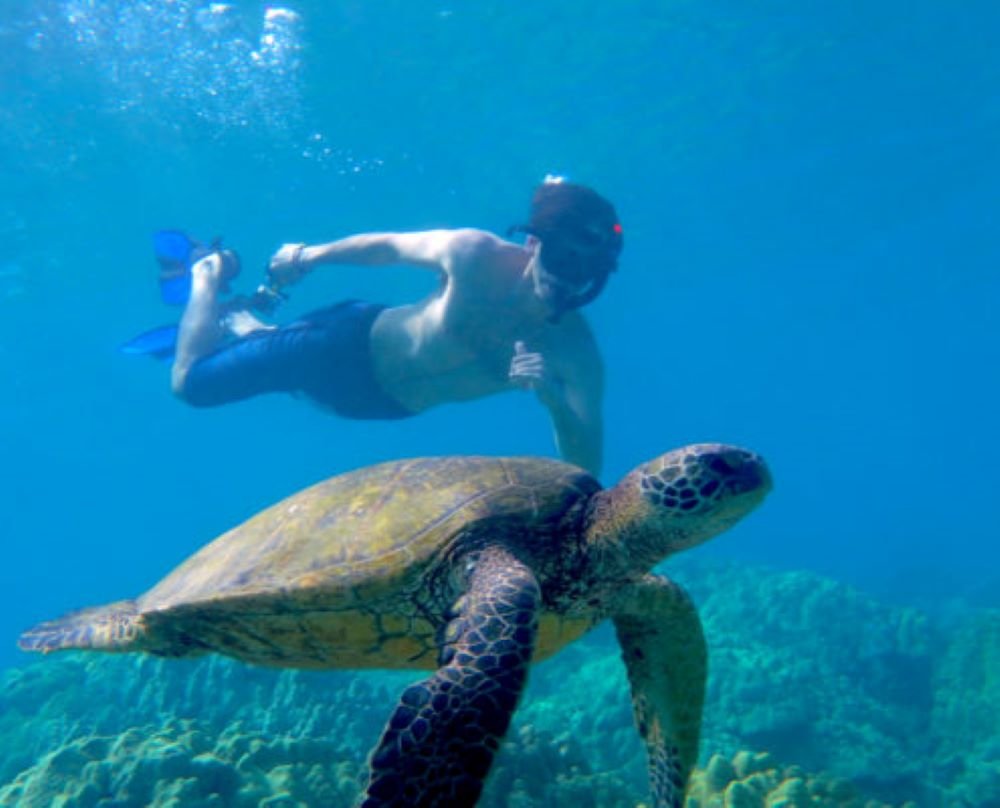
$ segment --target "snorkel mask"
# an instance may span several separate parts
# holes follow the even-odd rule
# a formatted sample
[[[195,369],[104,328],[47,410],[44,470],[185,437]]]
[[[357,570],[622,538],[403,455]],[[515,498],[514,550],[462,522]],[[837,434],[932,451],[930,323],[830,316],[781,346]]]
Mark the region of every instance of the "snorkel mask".
[[[617,260],[622,248],[622,227],[616,222],[609,234],[589,227],[578,232],[555,232],[531,234],[540,240],[539,258],[544,271],[561,282],[561,286],[573,290],[558,297],[554,302],[553,319],[557,319],[566,312],[589,304],[602,292],[611,273],[617,270]]]
[[[587,305],[601,293],[611,273],[616,270],[618,259],[623,247],[623,231],[612,204],[587,186],[567,182],[561,177],[548,176],[536,190],[532,202],[531,220],[526,224],[513,227],[507,233],[521,232],[539,239],[540,245],[538,257],[543,275],[556,282],[550,286],[552,294],[548,301],[553,311],[550,320],[555,322],[566,312]]]

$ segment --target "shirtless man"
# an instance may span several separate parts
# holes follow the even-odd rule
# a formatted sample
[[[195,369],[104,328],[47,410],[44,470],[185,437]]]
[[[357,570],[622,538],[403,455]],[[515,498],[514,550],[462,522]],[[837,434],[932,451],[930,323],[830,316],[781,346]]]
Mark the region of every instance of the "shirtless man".
[[[192,266],[191,296],[182,320],[172,375],[173,392],[193,406],[212,406],[274,391],[302,393],[346,418],[389,419],[408,417],[443,403],[469,400],[520,387],[532,389],[551,415],[558,450],[563,458],[596,474],[601,470],[603,368],[596,342],[579,308],[597,297],[615,266],[624,242],[613,206],[588,187],[549,178],[535,191],[529,223],[511,229],[528,234],[523,246],[476,229],[359,234],[321,245],[286,244],[272,257],[269,269],[273,285],[281,289],[324,264],[383,265],[405,263],[437,270],[443,283],[435,293],[416,303],[392,307],[346,300],[279,328],[257,328],[228,343],[217,295],[232,271],[224,253],[213,253]]]

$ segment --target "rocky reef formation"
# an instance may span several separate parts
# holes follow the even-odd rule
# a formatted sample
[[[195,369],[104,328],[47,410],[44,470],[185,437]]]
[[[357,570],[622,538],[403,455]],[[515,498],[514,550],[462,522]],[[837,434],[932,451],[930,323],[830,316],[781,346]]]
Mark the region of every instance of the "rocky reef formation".
[[[719,755],[713,755],[705,767],[693,775],[687,798],[686,808],[887,808],[886,804],[861,798],[851,784],[844,780],[826,775],[810,775],[798,766],[782,766],[768,753],[755,753],[740,751],[731,760]],[[917,808],[908,802],[903,808]]]
[[[931,717],[933,746],[929,777],[935,783],[951,783],[946,790],[950,805],[1000,808],[1000,610],[988,610],[966,617],[954,617],[949,628],[951,638],[935,668],[932,690],[935,694]]]
[[[890,608],[852,588],[806,573],[790,573],[760,578],[752,571],[708,568],[684,577],[699,604],[709,641],[712,670],[708,693],[707,730],[717,749],[730,756],[743,747],[770,751],[776,758],[814,771],[825,770],[853,781],[869,793],[894,800],[926,796],[926,762],[933,757],[931,717],[935,696],[935,663],[948,641],[925,614],[907,608]]]
[[[245,732],[239,723],[230,725],[218,736],[210,736],[191,721],[179,721],[160,728],[149,726],[131,729],[114,736],[78,737],[42,759],[0,792],[0,806],[26,806],[154,806],[158,808],[282,807],[351,805],[358,791],[359,764],[354,758],[332,763],[329,744],[316,740],[283,738],[268,740]]]
[[[885,605],[841,584],[806,573],[782,573],[688,562],[670,569],[698,601],[710,643],[711,671],[702,746],[704,769],[693,778],[689,808],[769,806],[937,806],[1000,806],[1000,741],[995,728],[1000,709],[1000,611],[955,612],[943,618]],[[0,677],[0,806],[280,806],[351,805],[363,775],[365,758],[410,673],[271,671],[208,656],[193,662],[67,653],[29,663]],[[603,628],[536,668],[482,799],[485,808],[572,805],[576,808],[636,808],[646,796],[644,752],[633,727],[626,679],[610,630]]]

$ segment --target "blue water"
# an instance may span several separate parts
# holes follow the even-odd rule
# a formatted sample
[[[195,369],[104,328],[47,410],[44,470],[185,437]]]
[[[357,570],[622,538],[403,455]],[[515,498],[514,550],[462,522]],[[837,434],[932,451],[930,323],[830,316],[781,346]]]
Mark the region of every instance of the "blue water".
[[[348,423],[281,396],[198,412],[171,399],[166,365],[117,354],[120,341],[176,315],[158,302],[149,236],[164,225],[224,237],[243,254],[246,289],[282,241],[323,241],[362,230],[474,225],[499,232],[523,219],[532,187],[550,171],[593,185],[615,201],[626,230],[621,269],[589,312],[608,366],[606,483],[668,447],[708,439],[746,444],[769,457],[778,487],[761,512],[699,553],[827,574],[898,600],[1000,602],[996,521],[1000,347],[994,310],[1000,297],[997,190],[1000,185],[1000,61],[994,44],[1000,9],[992,0],[859,3],[569,2],[290,1],[297,19],[248,2],[226,11],[200,4],[37,0],[4,4],[0,26],[0,473],[0,666],[20,660],[13,642],[23,627],[73,608],[138,594],[207,540],[265,505],[321,477],[388,458],[435,453],[552,453],[545,412],[525,393],[448,407],[399,423]],[[321,273],[296,288],[282,318],[346,295],[400,303],[430,291],[433,280],[417,269],[341,269]]]

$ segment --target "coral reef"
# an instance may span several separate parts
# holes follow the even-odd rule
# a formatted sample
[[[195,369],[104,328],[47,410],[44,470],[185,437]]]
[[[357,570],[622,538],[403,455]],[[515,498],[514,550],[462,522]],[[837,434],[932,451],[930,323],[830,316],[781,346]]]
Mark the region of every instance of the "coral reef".
[[[350,805],[357,793],[361,770],[356,761],[331,762],[329,745],[315,740],[278,738],[268,741],[245,734],[239,724],[233,724],[217,737],[209,737],[191,722],[179,722],[163,727],[132,728],[116,736],[80,738],[47,755],[0,792],[0,805],[30,808],[109,805],[166,808],[255,808],[259,806],[302,808],[315,805]]]
[[[212,739],[187,720],[162,727],[133,728],[116,736],[80,738],[47,755],[0,791],[0,807],[41,808],[56,805],[71,808],[106,805],[172,808],[309,808],[313,806],[350,806],[357,795],[363,771],[358,760],[331,761],[329,743],[282,738],[269,740],[245,734],[238,723]],[[572,804],[576,808],[635,808],[635,786],[615,771],[596,772],[589,770],[582,745],[573,738],[562,741],[541,736],[523,726],[509,745],[481,803],[484,808],[528,808],[532,806]],[[769,754],[740,751],[730,760],[714,754],[705,769],[694,772],[686,808],[887,808],[886,804],[862,800],[847,781],[808,774],[798,767],[780,767]]]
[[[911,802],[922,806],[1000,806],[1000,746],[995,725],[1000,709],[1000,611],[960,611],[943,621],[912,610],[886,606],[851,588],[811,575],[688,562],[670,569],[698,601],[710,646],[711,670],[702,745],[705,768],[693,780],[688,806],[870,806]],[[0,806],[249,806],[350,805],[364,771],[364,761],[399,691],[419,673],[278,671],[256,668],[214,657],[185,661],[65,653],[0,673]],[[647,795],[644,753],[634,728],[624,671],[609,627],[604,627],[536,668],[482,799],[484,808],[572,805],[576,808],[636,808]]]
[[[730,760],[718,754],[712,756],[705,767],[695,772],[687,794],[686,808],[888,808],[887,804],[861,798],[851,784],[844,780],[823,775],[810,775],[797,766],[780,766],[770,753],[753,753],[743,749]],[[911,804],[904,804],[903,808],[917,808]]]
[[[804,572],[773,574],[739,568],[693,564],[685,567],[680,577],[698,602],[710,648],[711,669],[706,714],[706,736],[712,739],[714,749],[730,756],[740,748],[766,749],[782,760],[812,770],[827,770],[862,785],[866,792],[886,800],[926,798],[926,765],[930,752],[934,660],[945,642],[926,615],[911,609],[887,606],[843,584]]]
[[[34,662],[24,668],[6,672],[0,690],[0,781],[4,783],[54,749],[64,748],[72,740],[117,736],[132,728],[154,729],[187,721],[207,735],[221,735],[232,728],[267,739],[321,740],[329,757],[362,761],[385,723],[386,707],[413,676],[381,672],[373,676],[342,672],[314,673],[253,668],[214,656],[195,661],[160,660],[139,656],[107,656],[73,653]]]
[[[982,611],[970,619],[957,621],[953,627],[954,637],[935,672],[934,691],[939,697],[935,699],[932,721],[936,737],[931,776],[935,781],[955,783],[948,793],[954,805],[1000,807],[1000,673],[1000,609]]]

